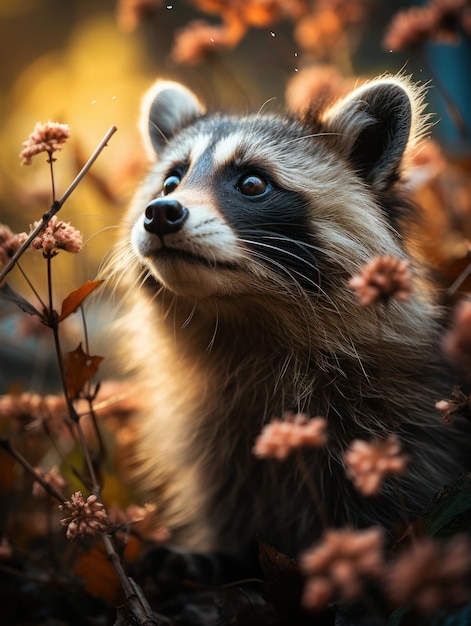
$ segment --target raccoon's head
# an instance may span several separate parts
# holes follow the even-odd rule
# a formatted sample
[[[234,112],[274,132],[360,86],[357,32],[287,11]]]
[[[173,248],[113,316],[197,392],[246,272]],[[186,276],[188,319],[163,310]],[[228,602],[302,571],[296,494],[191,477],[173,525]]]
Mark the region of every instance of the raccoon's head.
[[[422,103],[406,80],[395,78],[382,78],[365,85],[326,111],[311,112],[302,119],[272,114],[260,114],[243,117],[208,114],[194,94],[175,82],[157,82],[144,99],[141,126],[148,149],[156,163],[135,199],[129,215],[133,224],[131,236],[132,247],[140,262],[158,283],[173,293],[194,298],[251,294],[264,297],[275,294],[327,294],[332,287],[345,289],[346,279],[376,254],[402,254],[397,234],[397,210],[401,205],[395,190],[405,151],[413,140]]]

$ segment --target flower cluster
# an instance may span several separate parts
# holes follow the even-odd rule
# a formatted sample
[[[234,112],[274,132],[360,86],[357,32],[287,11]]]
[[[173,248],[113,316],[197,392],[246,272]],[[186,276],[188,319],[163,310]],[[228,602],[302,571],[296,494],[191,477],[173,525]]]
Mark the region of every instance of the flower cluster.
[[[406,468],[407,458],[403,455],[399,441],[394,435],[390,434],[385,440],[378,440],[370,442],[359,440],[354,440],[343,456],[347,467],[347,476],[353,481],[355,486],[363,495],[370,496],[378,494],[386,477],[391,474],[403,474]]]
[[[462,300],[455,308],[450,327],[443,341],[443,352],[450,360],[459,365],[465,374],[471,377],[471,300]]]
[[[338,593],[344,600],[351,601],[359,598],[363,592],[365,582],[382,576],[384,569],[383,551],[384,537],[382,531],[378,526],[363,530],[343,529],[328,529],[319,544],[303,554],[301,561],[301,567],[307,578],[303,594],[303,604],[307,609],[320,610]]]
[[[134,31],[141,22],[154,16],[162,6],[162,0],[119,0],[116,8],[117,20],[119,25],[123,31],[128,32]]]
[[[467,395],[462,392],[456,385],[452,391],[450,399],[443,399],[436,402],[435,407],[446,423],[452,423],[455,415],[465,414],[469,414],[471,407],[471,395]]]
[[[250,27],[266,28],[285,17],[297,19],[307,11],[306,3],[302,0],[235,0],[231,2],[214,0],[194,0],[195,7],[207,13],[218,13],[223,21],[219,24],[209,23],[203,20],[196,20],[177,32],[175,43],[172,53],[172,57],[177,63],[193,65],[201,63],[212,57],[216,52],[233,49],[240,41]]]
[[[312,105],[313,102],[332,102],[337,100],[346,94],[351,85],[350,80],[343,77],[336,67],[332,65],[315,65],[317,66],[303,68],[292,77],[288,83],[286,91],[286,99],[289,110],[297,115],[306,113]]]
[[[257,438],[252,452],[259,458],[275,458],[279,460],[283,460],[294,450],[304,447],[320,447],[324,446],[327,440],[326,427],[326,421],[323,417],[318,417],[310,419],[304,414],[300,414],[294,415],[286,414],[283,420],[275,420],[269,424],[265,425],[261,433]]]
[[[6,561],[12,558],[13,556],[13,549],[11,545],[6,537],[3,537],[0,542],[0,561]]]
[[[421,611],[425,613],[433,613],[443,607],[456,607],[464,604],[471,599],[471,541],[467,536],[457,535],[442,544],[427,537],[413,543],[409,549],[402,554],[392,563],[387,574],[386,588],[392,600],[401,605],[410,604],[414,605]]]
[[[108,531],[110,526],[108,517],[103,505],[97,499],[96,495],[89,495],[85,501],[81,491],[77,491],[72,495],[70,500],[65,502],[59,508],[70,515],[60,520],[60,524],[67,527],[66,537],[72,540],[80,536],[90,535],[94,536]]]
[[[156,523],[157,506],[153,504],[146,503],[144,506],[130,505],[124,511],[116,506],[110,508],[109,515],[110,524],[116,528],[120,526],[132,526],[134,531],[145,540],[148,540],[160,544],[168,542],[171,536],[169,529]]]
[[[221,25],[209,24],[202,20],[197,20],[192,22],[178,33],[172,53],[172,56],[176,63],[190,65],[197,65],[211,58],[217,52],[231,49],[237,44],[241,37],[241,22],[235,21]]]
[[[49,471],[45,471],[40,468],[35,468],[35,470],[41,478],[55,490],[60,492],[67,484],[60,472],[58,466],[53,466]],[[33,481],[32,492],[34,497],[43,497],[48,494],[41,483],[37,481]]]
[[[412,7],[396,14],[392,21],[384,38],[383,43],[384,48],[390,50],[403,50],[420,47],[426,42],[434,40],[449,43],[457,43],[461,29],[471,34],[471,9],[468,0],[431,0],[427,5],[419,7]]]
[[[69,224],[60,220],[55,214],[49,221],[47,225],[36,238],[32,241],[32,247],[38,250],[42,250],[45,256],[52,256],[55,250],[60,249],[73,253],[77,253],[81,250],[82,244],[82,236],[80,232]],[[35,222],[35,228],[40,222]]]
[[[0,266],[5,265],[17,250],[21,247],[28,237],[25,232],[16,234],[12,232],[10,228],[4,224],[0,224]]]
[[[361,23],[368,14],[368,8],[372,4],[371,0],[355,0],[351,1],[343,0],[321,0],[313,4],[313,8],[297,22],[294,33],[295,40],[302,49],[315,54],[320,58],[328,57],[336,48],[346,46],[346,33],[350,27]]]
[[[0,414],[3,419],[25,422],[28,430],[35,430],[41,426],[47,420],[49,430],[53,432],[63,429],[63,424],[64,420],[67,415],[67,410],[65,400],[62,396],[49,394],[44,396],[34,393],[25,392],[18,395],[10,394],[0,396]]]
[[[355,293],[361,305],[365,307],[374,305],[381,301],[386,302],[393,297],[400,301],[407,301],[412,291],[411,275],[408,261],[390,256],[379,256],[374,259],[363,267],[361,272],[350,279],[349,286]]]
[[[66,141],[70,138],[70,129],[68,125],[48,121],[47,123],[37,122],[32,132],[23,144],[23,148],[19,156],[22,160],[22,164],[30,165],[34,156],[43,152],[48,153],[50,160],[55,151],[61,150]]]

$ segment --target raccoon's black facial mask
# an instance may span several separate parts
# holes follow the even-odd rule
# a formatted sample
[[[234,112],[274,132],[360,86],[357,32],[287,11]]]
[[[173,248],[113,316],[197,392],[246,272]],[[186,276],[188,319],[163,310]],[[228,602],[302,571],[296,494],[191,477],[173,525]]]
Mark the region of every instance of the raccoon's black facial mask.
[[[293,272],[293,277],[308,291],[317,290],[319,275],[314,247],[314,239],[309,219],[310,201],[300,193],[282,188],[266,173],[256,169],[248,168],[242,172],[235,166],[219,174],[220,179],[216,184],[216,198],[221,211],[241,239],[258,259],[267,264],[270,268],[286,277],[289,272]]]
[[[164,177],[161,194],[169,199],[181,197],[179,192],[185,192],[191,201],[192,189],[197,189],[213,199],[215,211],[220,215],[221,219],[231,227],[239,241],[249,249],[259,263],[264,263],[273,271],[285,277],[290,274],[306,291],[317,291],[319,278],[314,242],[309,221],[310,200],[300,193],[286,189],[279,185],[268,168],[252,163],[229,163],[219,168],[213,157],[214,145],[197,158],[195,163],[173,166]],[[199,210],[186,203],[184,209],[189,212]],[[227,121],[223,125],[227,132]],[[217,128],[213,134],[218,135]]]

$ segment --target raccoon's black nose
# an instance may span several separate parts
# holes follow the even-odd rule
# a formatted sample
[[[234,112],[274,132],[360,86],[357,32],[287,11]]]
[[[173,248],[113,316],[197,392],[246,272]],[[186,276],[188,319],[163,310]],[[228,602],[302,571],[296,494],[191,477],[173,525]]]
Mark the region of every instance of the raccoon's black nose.
[[[149,232],[161,236],[176,232],[181,229],[189,214],[188,210],[180,204],[177,200],[164,198],[157,198],[150,203],[145,209],[144,222],[144,228]]]

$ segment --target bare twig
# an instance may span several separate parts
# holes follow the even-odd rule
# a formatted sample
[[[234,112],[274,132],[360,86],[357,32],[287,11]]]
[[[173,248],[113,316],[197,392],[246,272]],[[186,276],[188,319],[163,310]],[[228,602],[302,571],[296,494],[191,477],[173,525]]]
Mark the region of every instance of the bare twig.
[[[0,438],[0,448],[4,450],[9,454],[32,476],[34,480],[41,484],[41,485],[48,493],[62,504],[65,500],[64,496],[47,482],[22,455],[13,447],[8,439]]]
[[[46,226],[50,219],[61,209],[63,205],[78,185],[100,154],[113,134],[117,131],[116,127],[112,126],[105,135],[93,153],[62,196],[59,200],[53,202],[48,212],[43,215],[40,222],[33,230],[25,241],[15,253],[4,267],[0,273],[0,283],[2,282],[28,248],[32,242],[41,232]]]

